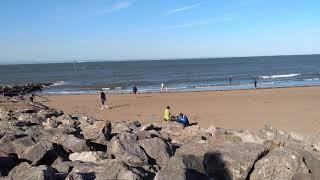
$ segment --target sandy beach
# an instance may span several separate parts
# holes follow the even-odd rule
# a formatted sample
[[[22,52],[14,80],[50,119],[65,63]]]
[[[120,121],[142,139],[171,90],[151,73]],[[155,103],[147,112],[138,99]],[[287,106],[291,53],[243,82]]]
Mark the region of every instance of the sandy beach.
[[[254,131],[261,128],[266,124],[269,124],[280,130],[288,131],[292,131],[305,134],[313,133],[319,131],[320,125],[319,106],[320,108],[320,87],[304,87],[300,88],[264,89],[252,90],[228,91],[194,92],[168,93],[152,93],[140,94],[136,97],[131,94],[107,94],[108,99],[108,103],[111,109],[105,110],[101,110],[99,95],[77,95],[47,96],[51,100],[50,106],[64,111],[71,114],[89,115],[98,118],[114,121],[138,120],[144,122],[149,122],[162,121],[163,117],[163,112],[166,106],[170,105],[172,109],[172,113],[176,115],[181,112],[187,114],[192,124],[196,122],[202,127],[207,127],[211,125],[233,129],[248,129]]]

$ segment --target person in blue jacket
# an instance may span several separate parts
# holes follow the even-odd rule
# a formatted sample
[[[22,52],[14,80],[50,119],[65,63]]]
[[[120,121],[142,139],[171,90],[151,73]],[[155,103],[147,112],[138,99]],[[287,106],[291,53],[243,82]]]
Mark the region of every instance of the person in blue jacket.
[[[184,125],[184,127],[189,126],[189,122],[188,117],[184,114],[180,113],[180,114],[177,119],[177,123],[178,122]]]

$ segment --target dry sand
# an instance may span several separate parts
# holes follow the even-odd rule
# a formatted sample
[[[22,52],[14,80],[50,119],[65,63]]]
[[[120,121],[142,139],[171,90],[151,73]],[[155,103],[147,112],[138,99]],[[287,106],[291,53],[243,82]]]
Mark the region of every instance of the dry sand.
[[[320,127],[320,87],[304,87],[302,88],[264,89],[252,90],[228,91],[194,92],[172,93],[152,93],[140,94],[136,97],[131,94],[117,94],[107,95],[111,109],[105,110],[101,110],[99,95],[79,95],[47,96],[51,101],[50,106],[60,109],[71,114],[77,114],[88,115],[107,120],[116,121],[138,120],[144,122],[149,122],[162,121],[163,117],[163,112],[167,104],[171,106],[173,115],[181,112],[187,114],[191,122],[196,122],[202,127],[206,127],[213,125],[229,129],[242,129],[257,130],[261,128],[267,123],[281,130],[288,131],[293,131],[305,134],[315,133]]]

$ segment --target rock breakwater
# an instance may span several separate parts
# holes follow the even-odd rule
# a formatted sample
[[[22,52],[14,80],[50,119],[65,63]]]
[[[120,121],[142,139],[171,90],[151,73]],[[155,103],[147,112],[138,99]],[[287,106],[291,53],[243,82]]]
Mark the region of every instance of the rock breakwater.
[[[229,130],[212,126],[208,128],[201,128],[195,125],[184,128],[176,122],[164,123],[142,124],[138,122],[110,122],[83,116],[70,115],[56,109],[25,109],[17,111],[0,111],[0,178],[17,180],[32,179],[65,179],[69,180],[96,179],[100,180],[111,179],[195,179],[258,180],[262,179],[279,180],[309,179],[314,180],[320,179],[320,134],[311,136],[304,136],[293,133],[283,132],[267,126],[257,132]]]

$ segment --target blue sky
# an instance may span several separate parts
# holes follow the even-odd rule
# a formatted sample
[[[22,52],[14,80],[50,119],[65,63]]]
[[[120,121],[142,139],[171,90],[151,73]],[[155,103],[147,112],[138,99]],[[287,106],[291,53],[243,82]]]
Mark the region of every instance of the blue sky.
[[[0,0],[0,63],[52,62],[61,61],[69,61],[74,58],[84,60],[115,60],[208,57],[251,56],[264,55],[293,54],[315,54],[320,53],[320,0],[314,0],[174,0],[53,0]]]

